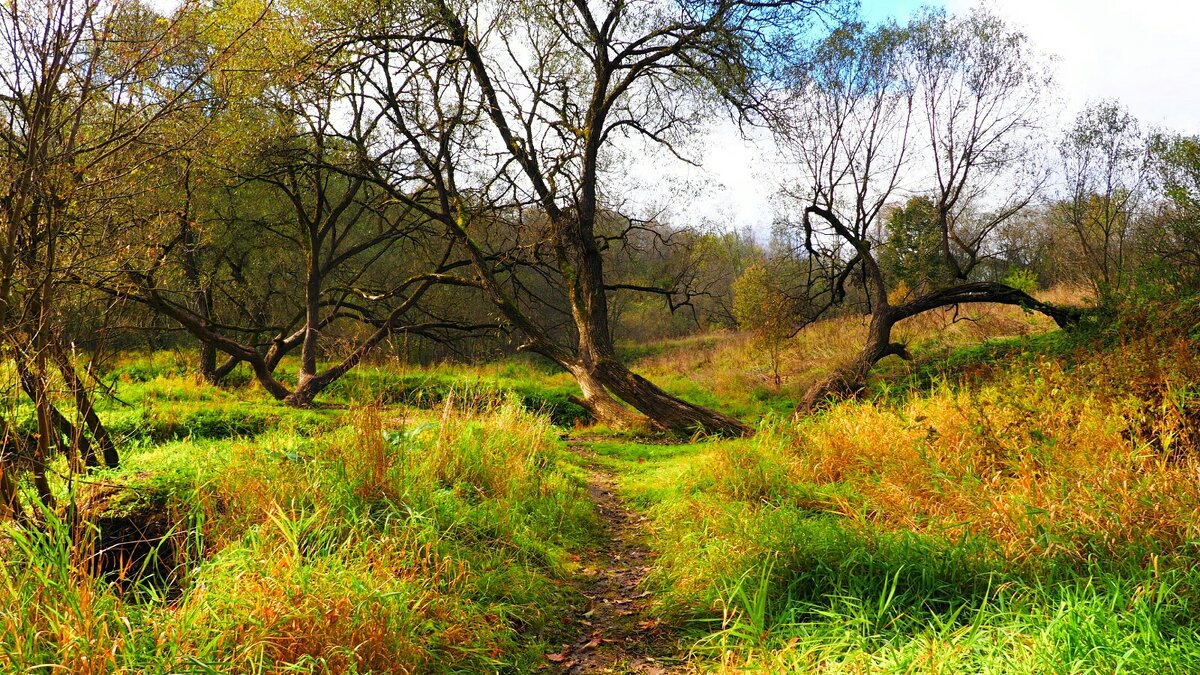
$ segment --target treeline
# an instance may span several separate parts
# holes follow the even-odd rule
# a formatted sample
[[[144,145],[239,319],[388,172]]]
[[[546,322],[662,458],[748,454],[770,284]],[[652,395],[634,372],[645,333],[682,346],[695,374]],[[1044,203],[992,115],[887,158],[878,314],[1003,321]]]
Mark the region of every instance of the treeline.
[[[783,313],[776,324],[792,331],[831,312],[870,311],[872,336],[860,359],[809,395],[810,404],[857,387],[875,360],[904,350],[889,339],[892,324],[927,309],[970,302],[1008,302],[1044,312],[1070,326],[1079,311],[1038,302],[1029,283],[1087,280],[1105,297],[1130,288],[1151,269],[1169,270],[1176,285],[1193,282],[1200,173],[1196,138],[1144,133],[1117,105],[1089,108],[1059,148],[1052,172],[1040,119],[1052,83],[1024,37],[983,11],[960,18],[929,11],[904,25],[864,26],[847,6],[823,0],[583,3],[561,0],[527,2],[185,2],[167,17],[133,0],[16,0],[5,5],[0,26],[0,168],[0,333],[24,397],[35,408],[39,433],[27,438],[6,427],[5,461],[27,456],[44,502],[53,502],[44,474],[48,455],[61,448],[75,469],[118,459],[90,400],[97,356],[128,345],[197,345],[197,371],[213,383],[244,367],[274,398],[303,407],[368,355],[389,348],[417,358],[481,358],[503,350],[535,352],[574,375],[587,410],[610,425],[743,434],[745,423],[674,397],[624,366],[616,344],[739,323],[734,288],[767,287],[760,311],[740,312],[744,323]],[[701,232],[628,211],[615,181],[628,154],[673,154],[715,114],[769,126],[787,153],[775,238],[762,246],[744,232]],[[16,510],[11,471],[4,472],[0,500]],[[290,356],[298,363],[294,377],[278,368]]]

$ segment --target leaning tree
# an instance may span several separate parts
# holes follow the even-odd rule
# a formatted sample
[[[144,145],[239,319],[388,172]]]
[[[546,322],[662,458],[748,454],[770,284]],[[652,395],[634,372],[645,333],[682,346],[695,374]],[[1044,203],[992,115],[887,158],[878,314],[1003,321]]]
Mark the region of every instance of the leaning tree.
[[[672,430],[743,434],[749,429],[738,420],[679,399],[630,370],[617,355],[610,326],[609,293],[621,292],[606,275],[599,218],[620,205],[606,190],[619,167],[618,150],[656,144],[677,155],[677,141],[691,132],[723,102],[744,113],[758,107],[761,75],[774,49],[803,34],[809,18],[829,3],[820,0],[610,1],[540,0],[525,3],[491,4],[433,0],[359,18],[353,39],[342,39],[338,47],[353,52],[354,75],[363,86],[363,107],[381,110],[380,134],[397,144],[393,157],[419,157],[424,166],[420,177],[404,169],[393,176],[386,161],[378,177],[402,200],[417,194],[437,196],[428,214],[440,220],[473,262],[472,282],[480,286],[526,349],[551,359],[573,375],[582,389],[584,405],[601,421],[620,426],[648,423]],[[572,332],[570,339],[558,338],[526,308],[512,289],[510,271],[517,264],[555,282],[566,298]]]
[[[808,390],[800,409],[809,410],[831,395],[846,395],[861,389],[872,366],[887,355],[908,356],[904,345],[890,339],[896,323],[926,311],[968,303],[1015,304],[1050,315],[1060,326],[1075,321],[1077,311],[1043,304],[1019,289],[981,278],[985,263],[996,255],[995,237],[999,228],[1028,205],[1044,179],[1036,170],[1032,152],[1036,118],[1048,81],[1030,53],[1025,38],[979,10],[961,19],[930,12],[906,26],[891,24],[872,29],[856,23],[843,26],[808,54],[794,75],[792,113],[782,131],[800,170],[799,187],[787,193],[795,210],[797,253],[808,271],[809,321],[857,294],[870,317],[867,340],[858,355]],[[891,243],[879,226],[896,200],[919,194],[932,236],[920,239],[937,260],[938,273],[917,288],[901,290],[880,265],[880,254]]]

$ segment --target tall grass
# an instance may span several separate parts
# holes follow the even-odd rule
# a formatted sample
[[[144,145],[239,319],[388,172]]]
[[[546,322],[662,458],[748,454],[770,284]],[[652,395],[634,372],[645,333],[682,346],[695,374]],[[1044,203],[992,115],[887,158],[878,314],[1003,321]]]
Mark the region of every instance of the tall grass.
[[[767,418],[756,438],[694,446],[688,454],[622,450],[613,457],[640,455],[647,463],[630,466],[629,494],[651,507],[661,554],[651,578],[665,593],[659,611],[697,626],[695,652],[722,672],[984,672],[1023,673],[1200,672],[1200,436],[1198,432],[1200,357],[1187,331],[1120,331],[1068,341],[1026,340],[999,359],[980,349],[950,359],[955,367],[916,386],[877,386],[871,397],[838,405],[803,422]]]
[[[483,410],[465,411],[448,404],[437,417],[406,409],[356,408],[309,434],[282,427],[248,438],[211,441],[188,440],[131,451],[121,472],[104,475],[103,481],[125,483],[123,512],[132,515],[173,507],[183,513],[182,526],[191,531],[192,555],[180,555],[179,586],[169,596],[150,588],[124,590],[88,573],[65,525],[51,518],[45,530],[6,529],[0,539],[5,555],[0,575],[0,672],[55,668],[67,672],[522,672],[543,661],[543,641],[555,635],[558,614],[575,600],[558,583],[569,554],[593,534],[594,517],[579,485],[558,467],[558,444],[548,420],[513,401],[501,401]]]
[[[818,322],[803,328],[784,348],[780,357],[783,386],[774,387],[773,374],[762,354],[758,353],[746,333],[715,333],[644,347],[636,367],[672,392],[693,401],[750,419],[790,413],[809,387],[859,352],[867,336],[868,316],[846,316]],[[894,339],[906,343],[919,360],[909,364],[897,358],[889,358],[876,367],[877,375],[887,377],[908,373],[920,368],[923,360],[943,356],[955,349],[993,339],[1038,335],[1056,329],[1051,319],[1010,306],[980,305],[927,312],[897,324]],[[1052,291],[1057,300],[1080,301],[1079,292],[1060,289]]]

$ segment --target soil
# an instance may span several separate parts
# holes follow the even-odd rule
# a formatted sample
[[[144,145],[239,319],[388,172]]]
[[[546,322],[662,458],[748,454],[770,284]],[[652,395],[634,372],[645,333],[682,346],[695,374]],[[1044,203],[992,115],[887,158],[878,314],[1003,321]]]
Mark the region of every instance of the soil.
[[[123,592],[144,584],[154,587],[169,600],[177,596],[179,592],[176,561],[179,541],[178,523],[163,506],[144,502],[135,502],[136,508],[112,508],[112,504],[131,488],[117,485],[97,485],[85,490],[79,506],[80,516],[92,526],[74,531],[85,551],[85,565],[91,574],[104,578]]]
[[[616,482],[613,475],[593,465],[588,478],[588,496],[595,503],[604,528],[604,542],[581,557],[579,574],[573,583],[590,602],[576,617],[578,637],[557,653],[547,654],[547,658],[558,666],[559,672],[571,675],[598,673],[669,675],[694,672],[685,665],[686,653],[680,652],[674,629],[661,624],[649,614],[652,596],[641,584],[653,560],[653,554],[646,545],[645,518],[629,510],[616,494]],[[572,445],[573,450],[587,455],[586,449]]]

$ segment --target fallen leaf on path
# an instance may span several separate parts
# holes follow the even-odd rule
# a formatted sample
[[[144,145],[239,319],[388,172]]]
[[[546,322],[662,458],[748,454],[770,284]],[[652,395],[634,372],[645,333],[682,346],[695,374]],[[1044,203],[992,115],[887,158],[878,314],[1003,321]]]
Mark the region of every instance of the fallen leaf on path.
[[[562,653],[553,653],[545,654],[546,658],[550,661],[556,663],[562,663],[567,659],[567,655],[565,651]]]
[[[660,625],[660,621],[656,619],[648,619],[638,623],[638,627],[644,630],[652,630],[656,628]]]

